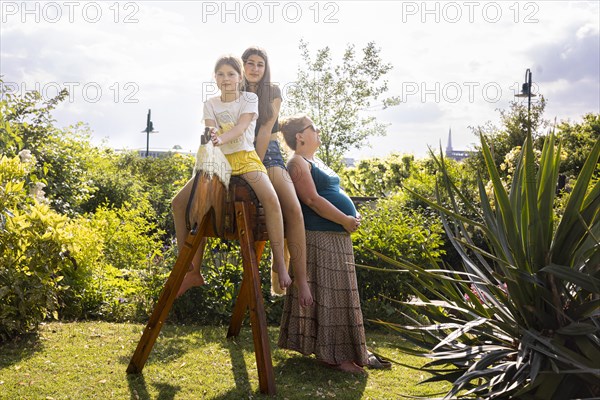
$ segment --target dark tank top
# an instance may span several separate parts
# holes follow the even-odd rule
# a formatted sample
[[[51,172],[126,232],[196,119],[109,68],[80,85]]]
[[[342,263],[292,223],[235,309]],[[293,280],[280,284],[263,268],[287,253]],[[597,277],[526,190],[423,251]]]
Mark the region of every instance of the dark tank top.
[[[316,187],[317,193],[331,203],[342,212],[347,215],[351,215],[356,218],[356,209],[352,201],[340,187],[340,178],[334,171],[322,163],[318,166],[313,162],[306,160],[311,166],[311,175]],[[326,231],[345,232],[343,226],[320,216],[308,206],[301,202],[302,211],[304,217],[305,229],[312,231]]]

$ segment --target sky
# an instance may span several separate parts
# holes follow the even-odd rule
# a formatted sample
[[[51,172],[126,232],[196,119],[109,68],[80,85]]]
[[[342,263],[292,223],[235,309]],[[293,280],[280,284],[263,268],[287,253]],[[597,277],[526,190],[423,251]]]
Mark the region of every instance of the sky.
[[[257,45],[268,50],[273,81],[282,87],[293,84],[302,63],[299,47],[300,40],[307,41],[312,55],[328,45],[334,63],[338,63],[347,45],[354,45],[358,53],[372,40],[381,50],[381,58],[394,66],[386,77],[389,89],[385,96],[398,96],[402,102],[397,106],[369,111],[379,122],[388,124],[386,137],[373,138],[370,148],[352,149],[346,156],[354,158],[383,157],[393,152],[424,157],[430,147],[446,146],[450,128],[454,150],[468,150],[478,141],[471,128],[491,123],[499,125],[499,110],[507,109],[520,90],[528,68],[532,72],[533,90],[547,98],[546,119],[578,121],[586,112],[600,113],[600,1],[211,1],[0,1],[0,73],[4,82],[0,95],[38,90],[44,99],[50,99],[62,88],[68,88],[71,96],[54,111],[57,126],[63,128],[81,121],[90,126],[93,141],[118,149],[146,149],[146,115],[150,108],[155,131],[150,137],[150,149],[170,149],[177,145],[195,154],[203,127],[202,106],[205,99],[214,95],[213,70],[216,59],[226,53],[240,55],[248,46]]]

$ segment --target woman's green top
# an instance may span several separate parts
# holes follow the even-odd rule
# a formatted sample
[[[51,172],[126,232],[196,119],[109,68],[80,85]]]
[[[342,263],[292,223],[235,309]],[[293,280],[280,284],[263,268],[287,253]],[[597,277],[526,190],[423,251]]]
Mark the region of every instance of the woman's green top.
[[[356,217],[357,213],[356,209],[352,201],[349,197],[340,187],[340,179],[337,174],[322,162],[317,163],[306,160],[311,166],[311,175],[316,187],[317,193],[331,203],[342,212],[347,215],[351,215]],[[312,231],[328,231],[345,232],[343,226],[320,216],[308,206],[301,202],[301,205],[304,218],[305,229]]]

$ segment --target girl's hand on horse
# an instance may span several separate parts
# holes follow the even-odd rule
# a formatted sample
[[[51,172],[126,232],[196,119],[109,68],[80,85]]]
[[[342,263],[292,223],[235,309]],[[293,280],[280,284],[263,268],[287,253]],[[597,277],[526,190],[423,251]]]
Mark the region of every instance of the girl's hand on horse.
[[[218,135],[217,137],[217,132],[216,128],[212,127],[210,133],[212,142],[215,147],[223,144],[222,141]]]

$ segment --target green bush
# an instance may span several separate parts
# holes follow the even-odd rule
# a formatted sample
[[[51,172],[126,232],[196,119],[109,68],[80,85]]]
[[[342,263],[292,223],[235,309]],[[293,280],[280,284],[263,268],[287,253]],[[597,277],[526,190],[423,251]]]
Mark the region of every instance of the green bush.
[[[145,158],[133,153],[127,153],[119,156],[116,160],[118,170],[128,170],[131,176],[136,176],[144,193],[155,212],[157,227],[166,233],[166,237],[170,238],[175,236],[171,207],[171,199],[191,177],[195,160],[193,156],[174,153],[169,153],[163,157],[153,158]]]
[[[427,218],[436,221],[440,221],[438,212],[422,199],[435,200],[435,192],[439,193],[440,204],[449,207],[455,207],[461,215],[477,220],[479,219],[478,210],[470,205],[477,197],[477,180],[478,172],[473,170],[471,165],[465,162],[458,162],[452,159],[444,158],[447,177],[452,180],[463,196],[459,198],[451,199],[448,192],[438,179],[441,175],[439,166],[431,156],[416,162],[411,175],[404,181],[402,193],[405,197],[405,207],[412,210],[416,210]],[[460,255],[453,246],[445,230],[442,234],[442,242],[441,249],[443,262],[459,267],[462,263]],[[483,247],[485,246],[485,242],[481,236],[481,232],[468,226],[469,234],[475,243]],[[449,220],[449,229],[453,231],[458,228]]]
[[[50,210],[48,206],[39,203],[28,207],[23,211],[16,211],[6,219],[0,242],[0,264],[0,300],[2,304],[0,315],[0,338],[4,340],[37,328],[38,323],[50,316],[58,319],[59,301],[59,293],[68,289],[62,281],[64,269],[72,267],[62,255],[70,241],[64,228],[65,218]]]
[[[401,155],[397,153],[392,153],[384,159],[374,158],[359,161],[356,166],[344,169],[341,173],[341,183],[347,193],[351,196],[369,196],[386,197],[398,192],[403,181],[410,176],[414,169],[414,155]]]
[[[101,207],[93,214],[79,217],[71,226],[74,236],[79,238],[73,246],[78,269],[67,277],[71,288],[64,299],[66,318],[100,318],[108,320],[141,320],[153,303],[154,291],[147,290],[155,278],[147,271],[156,269],[156,260],[161,258],[162,252],[161,232],[155,229],[154,224],[148,221],[147,215],[152,213],[150,206],[142,201],[134,207],[127,203],[117,209]]]
[[[174,305],[171,318],[178,322],[212,324],[229,324],[232,312],[242,279],[243,271],[241,252],[238,241],[227,241],[214,238],[209,240],[204,255],[202,271],[205,281],[205,285],[191,289],[176,301]],[[282,311],[283,297],[270,297],[270,274],[271,262],[270,249],[267,243],[259,266],[264,303],[268,322],[278,324],[280,320]]]
[[[147,272],[157,268],[154,260],[160,258],[162,248],[161,233],[151,221],[154,212],[146,201],[140,200],[134,207],[127,203],[118,209],[101,207],[93,214],[70,218],[53,211],[34,181],[35,158],[25,152],[21,153],[26,162],[21,162],[18,156],[11,158],[4,156],[0,159],[0,287],[0,337],[4,340],[35,329],[39,323],[49,316],[68,318],[101,318],[109,320],[142,320],[154,303],[157,282],[155,275]],[[28,195],[27,182],[31,182],[32,195]]]
[[[360,210],[363,218],[360,228],[353,236],[356,263],[360,265],[356,268],[362,305],[366,318],[391,318],[396,311],[388,299],[406,300],[410,292],[410,285],[416,284],[409,274],[400,272],[381,259],[377,254],[382,254],[393,259],[402,258],[421,265],[427,258],[427,254],[436,258],[442,255],[441,250],[443,229],[437,216],[429,217],[416,210],[405,207],[406,196],[399,194],[387,199],[381,199],[370,207],[364,207]]]
[[[72,239],[66,230],[67,218],[51,210],[48,205],[28,195],[24,184],[31,179],[30,171],[36,161],[32,158],[22,163],[18,156],[11,158],[1,155],[0,162],[0,301],[2,305],[0,309],[0,340],[6,340],[36,328],[41,321],[50,316],[58,319],[59,301],[59,294],[69,288],[62,282],[63,271],[73,267],[65,256]],[[43,201],[42,193],[38,190],[35,194]]]
[[[83,122],[64,129],[54,128],[51,113],[58,103],[65,99],[68,94],[64,89],[54,98],[44,102],[39,92],[28,92],[21,97],[10,95],[0,102],[0,140],[3,154],[11,157],[26,149],[34,156],[35,166],[32,172],[45,187],[46,197],[53,210],[62,214],[75,215],[81,211],[80,206],[91,194],[94,189],[90,184],[90,168],[94,163],[97,150],[90,142],[91,131]]]
[[[126,203],[130,203],[138,199],[147,197],[147,193],[144,191],[141,183],[143,179],[131,173],[129,169],[121,167],[119,162],[121,158],[127,156],[122,154],[116,153],[112,150],[106,149],[98,154],[88,172],[89,178],[89,184],[93,189],[92,193],[81,205],[81,211],[84,213],[94,213],[98,208],[105,207],[119,209]]]

